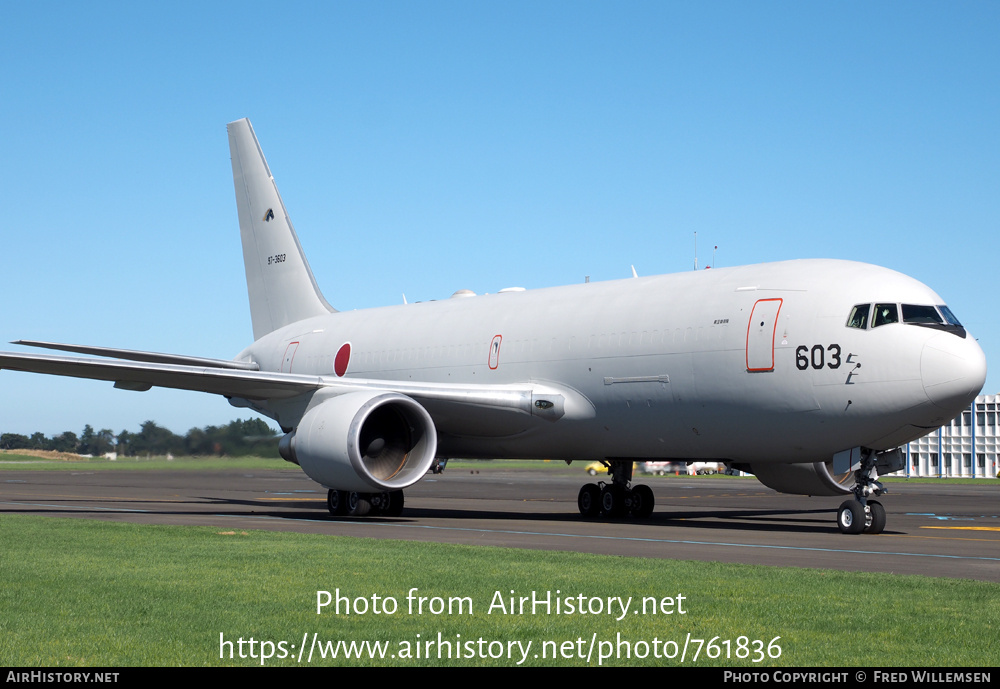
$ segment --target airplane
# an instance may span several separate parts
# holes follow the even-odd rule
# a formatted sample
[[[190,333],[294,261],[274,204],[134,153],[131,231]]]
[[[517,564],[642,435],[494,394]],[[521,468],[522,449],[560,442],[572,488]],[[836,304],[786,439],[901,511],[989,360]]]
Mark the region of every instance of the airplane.
[[[604,464],[611,480],[583,485],[577,499],[583,517],[649,517],[655,505],[651,488],[632,482],[633,461],[723,462],[729,469],[747,472],[778,492],[847,497],[836,513],[840,532],[879,534],[887,523],[879,476],[903,467],[900,446],[942,425],[967,408],[985,383],[986,361],[982,349],[936,293],[917,280],[883,267],[843,260],[799,260],[528,290],[516,288],[478,296],[464,289],[447,299],[338,313],[318,287],[248,118],[227,125],[254,341],[231,360],[28,340],[14,342],[78,355],[0,352],[0,368],[108,381],[124,390],[143,391],[158,386],[217,394],[277,421],[284,433],[278,453],[327,489],[327,506],[331,515],[401,515],[405,489],[424,477],[435,458],[541,458]]]

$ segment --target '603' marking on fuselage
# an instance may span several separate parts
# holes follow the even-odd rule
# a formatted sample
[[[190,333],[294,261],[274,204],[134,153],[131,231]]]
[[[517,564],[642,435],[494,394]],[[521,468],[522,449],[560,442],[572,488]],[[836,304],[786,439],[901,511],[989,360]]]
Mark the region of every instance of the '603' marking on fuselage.
[[[841,346],[837,344],[824,345],[818,344],[813,346],[801,345],[796,348],[795,366],[800,370],[806,370],[810,367],[818,370],[826,367],[832,369],[838,369],[842,363],[841,356]]]

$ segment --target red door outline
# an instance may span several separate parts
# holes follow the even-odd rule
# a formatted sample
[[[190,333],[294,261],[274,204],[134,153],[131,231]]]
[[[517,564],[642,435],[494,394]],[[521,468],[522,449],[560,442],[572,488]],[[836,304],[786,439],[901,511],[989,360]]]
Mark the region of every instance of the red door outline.
[[[748,323],[746,346],[746,367],[748,372],[774,371],[774,339],[776,331],[779,313],[783,302],[782,298],[761,299],[755,303]]]
[[[490,348],[488,363],[490,370],[497,370],[499,363],[499,351],[502,338],[501,334],[496,334],[492,340]]]
[[[292,370],[292,365],[295,353],[299,343],[298,341],[293,341],[288,344],[286,348],[280,369],[282,373],[290,373]]]

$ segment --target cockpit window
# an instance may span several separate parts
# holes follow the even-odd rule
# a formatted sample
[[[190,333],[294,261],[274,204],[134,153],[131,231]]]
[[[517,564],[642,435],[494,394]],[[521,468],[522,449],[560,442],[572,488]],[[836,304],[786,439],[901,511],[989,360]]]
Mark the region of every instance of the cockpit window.
[[[898,313],[896,304],[876,304],[872,327],[878,327],[887,324],[898,322]]]
[[[945,320],[948,325],[961,326],[961,324],[947,306],[943,305],[939,305],[937,308],[944,317]]]
[[[853,307],[848,322],[847,326],[852,328],[865,329],[867,328],[871,304],[861,304]]]
[[[967,332],[947,306],[941,305],[936,306],[926,305],[882,303],[875,304],[858,304],[853,307],[847,322],[847,327],[864,330],[869,327],[876,328],[883,325],[900,322],[900,308],[903,323],[945,331],[966,338]]]
[[[904,323],[919,324],[944,324],[941,317],[933,306],[905,304],[902,304],[902,313]]]

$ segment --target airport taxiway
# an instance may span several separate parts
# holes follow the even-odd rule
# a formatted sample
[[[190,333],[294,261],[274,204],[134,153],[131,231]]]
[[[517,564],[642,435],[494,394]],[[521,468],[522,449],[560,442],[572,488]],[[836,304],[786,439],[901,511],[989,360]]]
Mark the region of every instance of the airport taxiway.
[[[0,471],[0,513],[89,518],[152,524],[207,525],[235,529],[261,529],[359,537],[414,540],[662,558],[913,574],[1000,582],[1000,483],[986,480],[980,485],[893,483],[882,501],[888,513],[887,531],[877,536],[839,534],[834,519],[841,498],[780,495],[751,479],[637,477],[653,489],[657,508],[649,520],[586,520],[579,515],[575,500],[581,484],[594,480],[575,467],[511,468],[499,463],[483,462],[480,469],[450,468],[441,476],[429,476],[406,491],[406,508],[401,518],[332,518],[325,508],[326,491],[296,470],[168,471]]]

